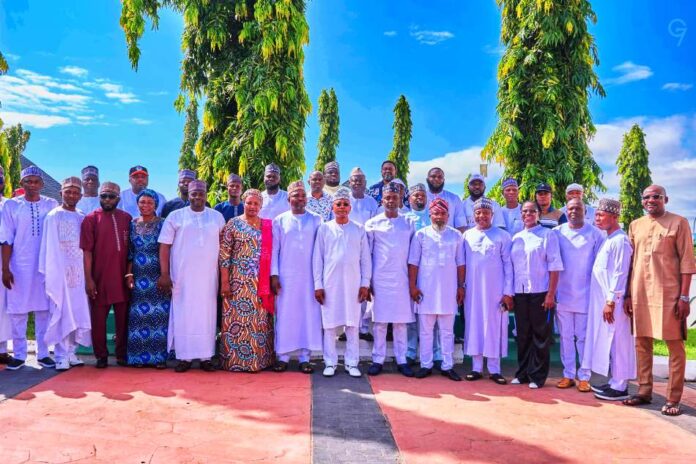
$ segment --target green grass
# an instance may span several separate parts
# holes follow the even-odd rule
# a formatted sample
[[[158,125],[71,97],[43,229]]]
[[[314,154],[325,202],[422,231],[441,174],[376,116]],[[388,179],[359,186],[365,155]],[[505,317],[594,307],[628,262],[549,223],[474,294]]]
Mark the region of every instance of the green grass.
[[[696,360],[696,327],[688,330],[686,345],[686,356],[688,360]],[[654,354],[661,356],[668,356],[668,352],[667,347],[664,341],[658,340],[654,340]]]

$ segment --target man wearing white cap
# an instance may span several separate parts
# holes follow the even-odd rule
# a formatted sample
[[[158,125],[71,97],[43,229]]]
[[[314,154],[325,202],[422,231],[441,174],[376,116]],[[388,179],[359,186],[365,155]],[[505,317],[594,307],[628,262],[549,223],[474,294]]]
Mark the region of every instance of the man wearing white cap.
[[[286,191],[280,189],[280,167],[273,163],[265,166],[264,175],[264,184],[266,188],[262,193],[263,203],[259,216],[263,219],[268,219],[272,220],[279,215],[289,210],[288,195]]]
[[[45,218],[42,244],[40,254],[39,272],[44,276],[46,284],[46,292],[50,300],[50,318],[44,341],[49,345],[55,345],[56,370],[64,370],[84,364],[76,355],[78,345],[91,346],[91,327],[89,303],[85,288],[85,280],[83,258],[83,252],[80,246],[81,225],[85,217],[83,212],[75,208],[81,196],[81,180],[75,176],[64,180],[61,187],[62,205],[49,212]]]
[[[137,203],[137,196],[143,189],[148,188],[149,180],[149,174],[147,168],[141,165],[137,165],[130,168],[129,173],[129,182],[132,188],[120,191],[120,199],[118,208],[127,212],[134,218],[140,217],[140,212]],[[166,202],[166,198],[161,194],[157,193],[159,199],[158,206],[156,210],[158,216],[161,216],[163,207]]]
[[[584,195],[584,188],[581,184],[573,183],[567,186],[565,191],[566,201],[568,202],[572,199],[579,199],[583,204],[585,208],[585,222],[591,225],[595,225],[595,210],[590,204],[585,204],[583,199]],[[567,206],[563,206],[560,210],[563,214],[559,220],[559,225],[568,221]]]
[[[591,387],[597,398],[612,401],[628,399],[628,381],[636,377],[636,357],[631,318],[623,309],[623,303],[633,251],[627,235],[619,226],[620,202],[612,199],[604,198],[599,201],[596,214],[596,226],[607,233],[607,237],[597,253],[592,270],[592,277],[589,293],[588,328],[583,358],[582,367],[604,376],[609,376],[608,384]]]
[[[85,167],[81,170],[83,194],[76,207],[86,215],[100,207],[100,200],[98,194],[99,184],[99,171],[97,167],[90,165]]]
[[[334,219],[321,225],[318,229],[313,251],[313,270],[315,298],[322,306],[322,323],[324,330],[323,346],[325,367],[323,375],[329,377],[335,375],[338,357],[336,350],[336,337],[340,329],[344,327],[347,340],[344,360],[346,372],[353,377],[360,377],[361,373],[358,367],[359,357],[359,343],[358,330],[361,320],[361,304],[368,299],[371,274],[371,258],[368,239],[362,226],[350,220],[351,198],[349,188],[339,188],[333,196],[333,207]]]
[[[27,325],[29,312],[34,312],[38,363],[45,367],[55,367],[55,362],[49,356],[48,347],[44,339],[49,319],[49,301],[45,290],[45,282],[39,275],[39,256],[43,232],[44,220],[49,211],[58,206],[57,202],[40,194],[44,184],[41,170],[34,166],[30,166],[21,171],[21,185],[26,193],[22,196],[16,197],[6,202],[3,209],[0,230],[0,243],[2,243],[2,282],[7,291],[7,304],[6,311],[11,317],[14,358],[7,365],[8,369],[15,370],[24,366],[27,353]]]
[[[467,188],[469,192],[469,197],[464,200],[462,205],[464,214],[466,218],[466,228],[468,229],[476,226],[476,222],[474,216],[474,210],[473,206],[475,201],[483,197],[486,189],[484,177],[479,174],[474,174],[470,176]],[[504,217],[497,202],[492,202],[493,208],[493,226],[505,229],[506,226]]]
[[[437,166],[429,170],[427,176],[426,181],[428,188],[426,194],[426,204],[430,205],[434,199],[441,198],[447,202],[449,210],[447,225],[455,228],[461,232],[466,231],[466,216],[464,213],[463,204],[458,195],[444,189],[445,183],[445,175],[443,170]]]

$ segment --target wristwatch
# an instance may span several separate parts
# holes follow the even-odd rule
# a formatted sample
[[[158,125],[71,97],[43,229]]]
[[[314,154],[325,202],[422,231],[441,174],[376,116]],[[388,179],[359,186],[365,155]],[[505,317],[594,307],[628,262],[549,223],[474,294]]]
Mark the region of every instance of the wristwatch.
[[[612,308],[614,308],[616,304],[616,302],[612,300],[607,300],[606,303],[606,305]]]
[[[688,303],[690,302],[690,299],[688,295],[680,295],[679,298],[682,301]]]

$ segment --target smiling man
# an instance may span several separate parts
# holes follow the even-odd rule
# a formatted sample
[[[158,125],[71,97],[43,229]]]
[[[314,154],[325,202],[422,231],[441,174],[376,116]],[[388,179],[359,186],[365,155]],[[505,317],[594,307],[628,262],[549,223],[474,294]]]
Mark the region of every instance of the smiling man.
[[[81,178],[83,193],[82,197],[77,204],[76,207],[86,215],[100,207],[98,192],[99,186],[99,171],[97,167],[90,165],[85,167],[81,171]]]
[[[137,195],[144,189],[148,187],[149,181],[149,174],[147,168],[141,165],[137,165],[130,168],[129,173],[129,182],[132,188],[124,190],[120,194],[120,199],[118,208],[127,212],[134,218],[141,217],[137,203]],[[157,211],[157,215],[161,216],[163,207],[166,202],[165,196],[157,192],[159,199]]]
[[[280,188],[281,174],[280,167],[273,163],[265,166],[264,175],[264,184],[266,188],[262,193],[263,203],[259,216],[264,219],[275,219],[278,215],[291,209],[288,202],[288,193]]]

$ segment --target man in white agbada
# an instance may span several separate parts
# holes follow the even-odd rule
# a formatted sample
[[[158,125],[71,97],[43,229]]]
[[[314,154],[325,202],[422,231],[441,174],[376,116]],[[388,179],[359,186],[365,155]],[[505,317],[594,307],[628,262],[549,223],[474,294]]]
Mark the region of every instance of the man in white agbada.
[[[407,324],[414,322],[414,318],[408,288],[408,263],[409,245],[415,231],[414,224],[399,213],[399,204],[403,195],[397,183],[391,182],[383,187],[382,205],[386,211],[365,222],[365,227],[372,254],[372,280],[371,285],[372,301],[372,315],[374,338],[372,357],[373,362],[368,371],[368,375],[378,375],[382,371],[387,349],[387,324],[392,323],[393,333],[393,349],[398,371],[407,377],[413,377],[414,373],[407,363]]]
[[[464,301],[465,273],[465,259],[462,234],[447,225],[448,215],[448,202],[441,198],[437,198],[430,203],[431,225],[417,231],[411,242],[409,253],[409,288],[412,300],[416,303],[414,311],[418,314],[420,349],[420,370],[415,374],[415,378],[424,378],[431,375],[433,363],[433,332],[435,324],[438,324],[443,360],[441,367],[441,374],[455,381],[461,381],[461,377],[453,370],[454,332],[454,322],[458,307]]]
[[[77,209],[84,213],[86,215],[101,207],[98,192],[100,184],[99,179],[99,171],[97,167],[91,165],[84,167],[81,171],[83,192],[82,197],[77,204]]]
[[[447,225],[456,229],[462,232],[466,230],[466,216],[464,213],[463,203],[459,196],[451,192],[444,189],[445,183],[445,176],[444,172],[441,168],[435,167],[428,171],[426,182],[428,187],[426,194],[427,205],[430,205],[434,199],[441,198],[448,203],[449,212]]]
[[[472,357],[473,363],[472,371],[465,376],[466,380],[474,381],[482,378],[484,360],[485,356],[490,379],[499,385],[507,384],[506,380],[501,374],[501,358],[507,356],[508,348],[508,310],[513,309],[513,271],[510,257],[511,237],[507,232],[493,225],[494,209],[493,201],[482,196],[473,205],[476,227],[467,230],[463,235],[467,274],[466,279],[464,353]]]
[[[81,224],[85,217],[84,213],[75,208],[81,197],[81,180],[75,176],[63,180],[61,187],[62,205],[54,209],[46,215],[44,222],[43,238],[40,251],[39,270],[46,282],[46,293],[49,297],[50,317],[44,340],[46,344],[55,346],[56,370],[66,370],[73,366],[80,366],[84,364],[76,355],[78,345],[91,346],[91,325],[89,304],[85,286],[83,252],[80,246],[80,238]]]
[[[624,312],[623,303],[632,254],[632,249],[628,237],[620,227],[618,221],[621,205],[618,201],[605,198],[600,201],[596,212],[595,223],[599,229],[606,231],[607,237],[598,252],[592,270],[592,278],[589,295],[588,328],[582,367],[605,376],[610,376],[608,384],[591,387],[597,398],[616,401],[628,398],[628,380],[636,378],[636,366],[635,343],[631,331],[631,317]]]
[[[484,177],[479,174],[474,174],[470,176],[467,188],[469,192],[469,196],[462,203],[462,207],[466,221],[466,228],[468,229],[476,226],[476,222],[474,218],[474,202],[481,198],[485,198],[484,196],[486,188]],[[499,204],[493,200],[492,204],[493,210],[493,221],[492,226],[506,229],[506,223]]]
[[[262,193],[263,203],[261,211],[258,213],[260,218],[273,220],[274,218],[290,209],[288,202],[288,193],[280,188],[280,168],[275,164],[271,163],[265,167],[264,174],[264,184],[266,188]]]
[[[318,230],[313,252],[313,270],[315,298],[322,306],[322,323],[324,330],[323,346],[325,367],[323,375],[329,377],[335,375],[338,358],[336,350],[336,337],[340,328],[345,328],[346,339],[346,348],[344,358],[346,372],[353,377],[361,377],[361,372],[358,367],[359,357],[359,342],[358,329],[361,318],[361,304],[368,299],[371,274],[371,259],[368,240],[364,228],[348,218],[351,208],[350,191],[346,188],[339,188],[333,196],[333,207],[334,219],[321,225]]]
[[[288,193],[291,210],[281,214],[273,220],[273,247],[271,270],[271,289],[276,296],[275,349],[278,356],[278,361],[273,369],[278,373],[287,369],[291,355],[297,354],[300,363],[299,367],[301,372],[311,374],[314,370],[309,361],[312,350],[322,350],[322,329],[321,308],[314,295],[312,267],[312,255],[317,231],[322,221],[321,216],[306,210],[307,193],[301,180],[288,185]]]
[[[6,290],[4,285],[0,285],[0,364],[8,364],[13,358],[7,353],[7,341],[11,340],[12,336],[12,328],[9,316],[6,311]],[[5,187],[4,169],[0,166],[0,225],[2,220],[2,210],[7,200],[2,194]]]
[[[137,165],[130,168],[129,173],[129,182],[132,188],[120,191],[120,200],[118,204],[118,208],[129,213],[134,219],[140,217],[140,212],[137,203],[137,196],[143,189],[148,188],[149,182],[149,172],[145,166]],[[158,206],[156,211],[158,216],[161,215],[166,199],[163,194],[157,193],[159,200]]]
[[[39,195],[44,184],[41,171],[36,166],[30,166],[21,171],[21,184],[25,191],[24,195],[8,200],[3,207],[0,231],[0,243],[2,243],[2,279],[4,287],[8,290],[6,311],[11,320],[14,357],[7,365],[8,369],[15,370],[24,366],[27,353],[27,325],[29,312],[34,312],[38,363],[44,367],[55,367],[55,362],[49,355],[48,346],[44,340],[49,318],[49,307],[43,278],[39,274],[39,256],[45,216],[58,205],[56,200]]]
[[[564,367],[563,376],[556,386],[563,389],[574,386],[577,374],[577,389],[581,392],[589,392],[591,388],[589,383],[591,371],[583,368],[577,369],[576,356],[582,363],[587,329],[587,316],[589,300],[588,290],[592,279],[592,267],[597,253],[604,239],[604,234],[597,228],[585,221],[585,207],[580,199],[572,199],[567,203],[566,212],[569,222],[558,226],[554,229],[557,234],[562,261],[567,264],[560,273],[556,297],[556,322],[560,335],[560,348],[561,360]]]
[[[215,351],[218,278],[219,235],[225,224],[222,214],[205,206],[206,196],[206,185],[204,181],[196,180],[189,183],[189,206],[173,211],[165,221],[159,237],[161,275],[157,284],[161,290],[172,295],[168,332],[168,350],[175,350],[178,361],[175,372],[184,372],[191,368],[193,359],[199,359],[201,369],[211,372],[215,369],[210,360]]]

